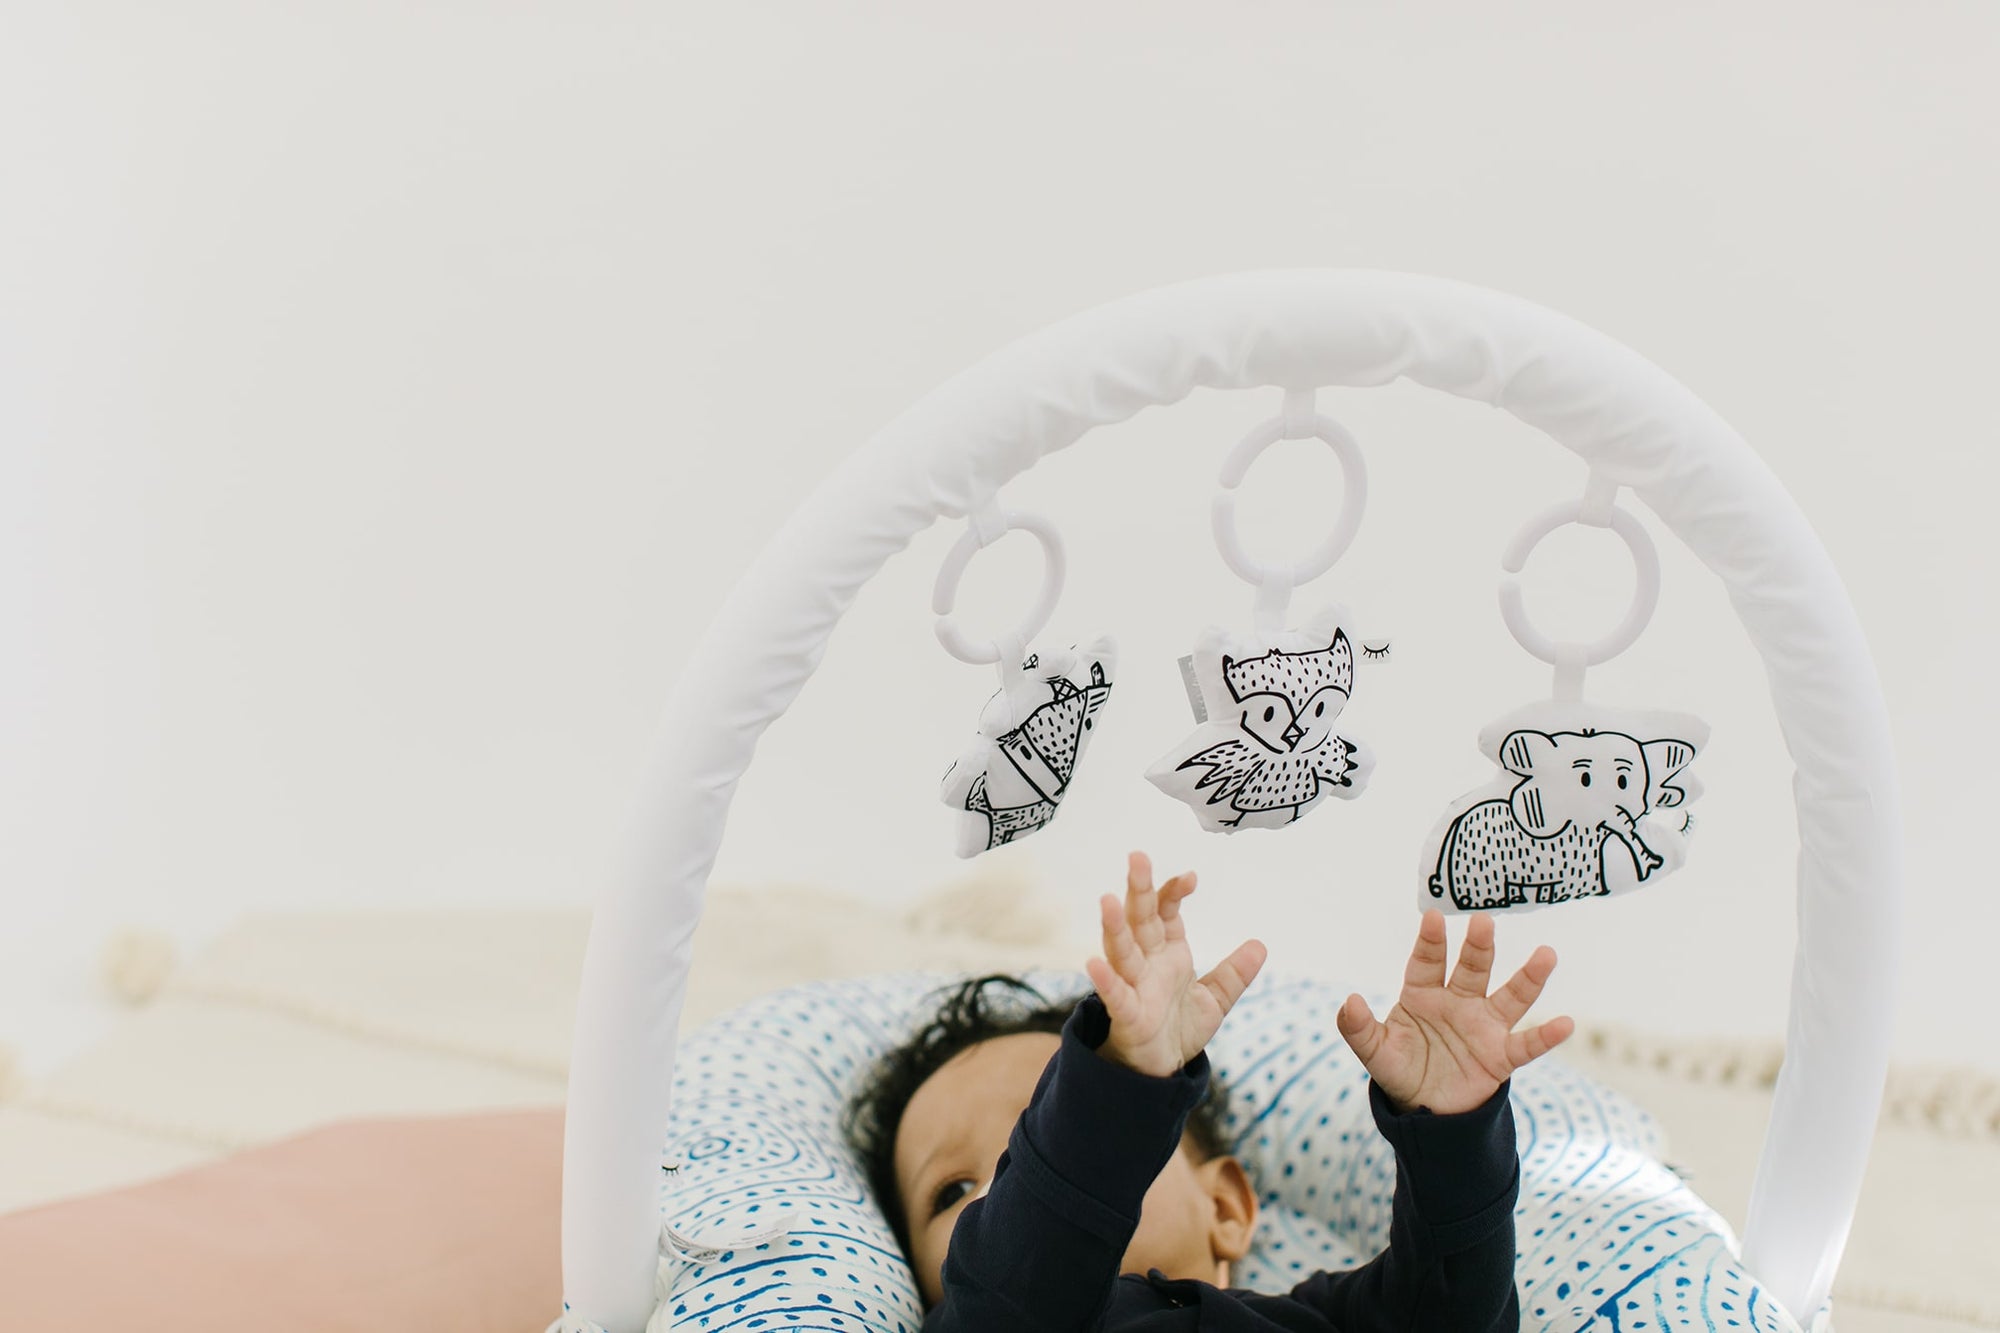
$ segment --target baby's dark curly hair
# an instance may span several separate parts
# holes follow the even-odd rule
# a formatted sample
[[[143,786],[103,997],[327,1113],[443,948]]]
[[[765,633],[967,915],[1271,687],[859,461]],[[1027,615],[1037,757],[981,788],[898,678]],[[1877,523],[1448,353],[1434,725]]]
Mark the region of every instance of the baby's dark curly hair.
[[[841,1128],[849,1146],[864,1162],[870,1186],[906,1257],[911,1253],[910,1237],[895,1176],[893,1156],[897,1133],[909,1099],[930,1076],[964,1049],[985,1040],[1025,1032],[1061,1033],[1074,1007],[1093,991],[1085,990],[1052,1002],[1022,978],[1002,973],[968,980],[931,991],[926,997],[947,994],[933,1019],[907,1042],[879,1057],[842,1113]],[[1231,1151],[1223,1129],[1228,1111],[1227,1091],[1212,1069],[1207,1094],[1189,1114],[1185,1136],[1192,1141],[1197,1164]],[[996,1006],[987,992],[996,985],[1014,988],[1040,1002],[1032,1005],[1017,994],[1012,1005]]]

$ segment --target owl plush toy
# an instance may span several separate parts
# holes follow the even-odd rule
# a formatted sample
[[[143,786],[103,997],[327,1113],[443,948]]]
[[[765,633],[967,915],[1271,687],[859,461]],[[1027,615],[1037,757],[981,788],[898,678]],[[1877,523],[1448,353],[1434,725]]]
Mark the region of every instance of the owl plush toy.
[[[940,799],[959,813],[957,855],[965,859],[1038,831],[1054,818],[1109,695],[1117,656],[1112,638],[1102,637],[1064,650],[1031,654],[1022,661],[1014,690],[997,690],[983,711],[974,740],[943,777]]]
[[[1158,789],[1190,805],[1205,830],[1222,832],[1289,826],[1329,794],[1349,800],[1363,791],[1375,763],[1371,752],[1333,729],[1354,688],[1354,649],[1344,627],[1346,609],[1330,605],[1303,628],[1266,635],[1239,635],[1214,626],[1205,631],[1193,655],[1197,728],[1179,745],[1154,762],[1145,775]]]

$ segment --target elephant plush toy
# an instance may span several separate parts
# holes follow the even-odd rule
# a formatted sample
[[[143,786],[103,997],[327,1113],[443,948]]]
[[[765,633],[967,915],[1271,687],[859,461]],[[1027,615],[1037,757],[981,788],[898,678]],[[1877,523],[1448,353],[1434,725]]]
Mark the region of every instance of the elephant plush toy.
[[[1692,821],[1685,807],[1701,792],[1699,782],[1684,771],[1708,741],[1708,725],[1687,714],[1608,709],[1591,703],[1551,701],[1528,706],[1491,725],[1481,733],[1481,748],[1502,770],[1492,783],[1460,798],[1434,827],[1423,854],[1420,905],[1458,912],[1523,910],[1626,891],[1682,865]]]

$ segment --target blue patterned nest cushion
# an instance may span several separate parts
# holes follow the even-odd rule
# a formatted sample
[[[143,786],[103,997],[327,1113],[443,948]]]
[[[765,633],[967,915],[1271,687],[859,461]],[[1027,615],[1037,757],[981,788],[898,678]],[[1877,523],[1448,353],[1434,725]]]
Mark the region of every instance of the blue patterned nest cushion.
[[[674,1330],[838,1330],[842,1333],[918,1333],[923,1313],[914,1277],[839,1130],[841,1112],[876,1058],[926,1023],[938,989],[975,973],[910,972],[795,986],[736,1009],[692,1032],[681,1046],[662,1158],[663,1244],[652,1333]],[[1510,1089],[1524,1174],[1516,1216],[1522,1329],[1584,1333],[1749,1330],[1796,1333],[1800,1325],[1742,1270],[1731,1228],[1661,1160],[1665,1136],[1645,1110],[1549,1055],[1516,1072]],[[1369,1118],[1365,1072],[1339,1035],[1333,1016],[1351,988],[1267,971],[1239,1002],[1208,1049],[1214,1071],[1230,1092],[1225,1130],[1261,1195],[1256,1239],[1230,1285],[1283,1293],[1314,1270],[1356,1267],[1386,1246],[1395,1176],[1393,1153]],[[1091,989],[1083,972],[1035,969],[1019,974],[1052,1001]],[[1394,998],[1366,995],[1376,1013],[1386,1013]],[[558,1327],[589,1328],[568,1316]]]

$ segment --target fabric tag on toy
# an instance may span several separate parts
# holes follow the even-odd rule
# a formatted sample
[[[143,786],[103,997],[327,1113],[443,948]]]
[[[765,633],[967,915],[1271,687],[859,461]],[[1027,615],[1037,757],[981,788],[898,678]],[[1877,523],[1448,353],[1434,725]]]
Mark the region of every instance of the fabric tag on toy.
[[[1709,725],[1686,713],[1625,709],[1586,702],[1548,700],[1527,705],[1491,723],[1479,735],[1480,748],[1501,770],[1491,782],[1456,799],[1426,838],[1420,866],[1419,910],[1436,907],[1448,913],[1526,911],[1562,902],[1615,896],[1656,880],[1683,865],[1693,821],[1686,807],[1701,794],[1700,780],[1685,771],[1708,743]]]
[[[940,792],[943,803],[959,812],[956,854],[965,859],[1038,831],[1053,819],[1087,747],[1098,716],[1108,700],[1116,663],[1115,641],[1105,635],[1087,643],[1052,652],[1032,653],[1021,663],[1027,686],[1015,700],[1005,688],[994,693],[982,713],[974,739],[944,776]]]
[[[1207,722],[1207,716],[1194,666],[1194,658],[1192,654],[1181,657],[1178,661],[1191,709],[1197,723]]]
[[[1157,788],[1190,806],[1206,830],[1224,832],[1290,825],[1329,794],[1349,799],[1361,793],[1373,768],[1373,754],[1333,729],[1354,688],[1354,651],[1345,629],[1346,609],[1330,605],[1303,628],[1263,635],[1233,633],[1216,626],[1205,631],[1191,658],[1196,687],[1190,694],[1199,724],[1192,733],[1148,769],[1146,776]]]

